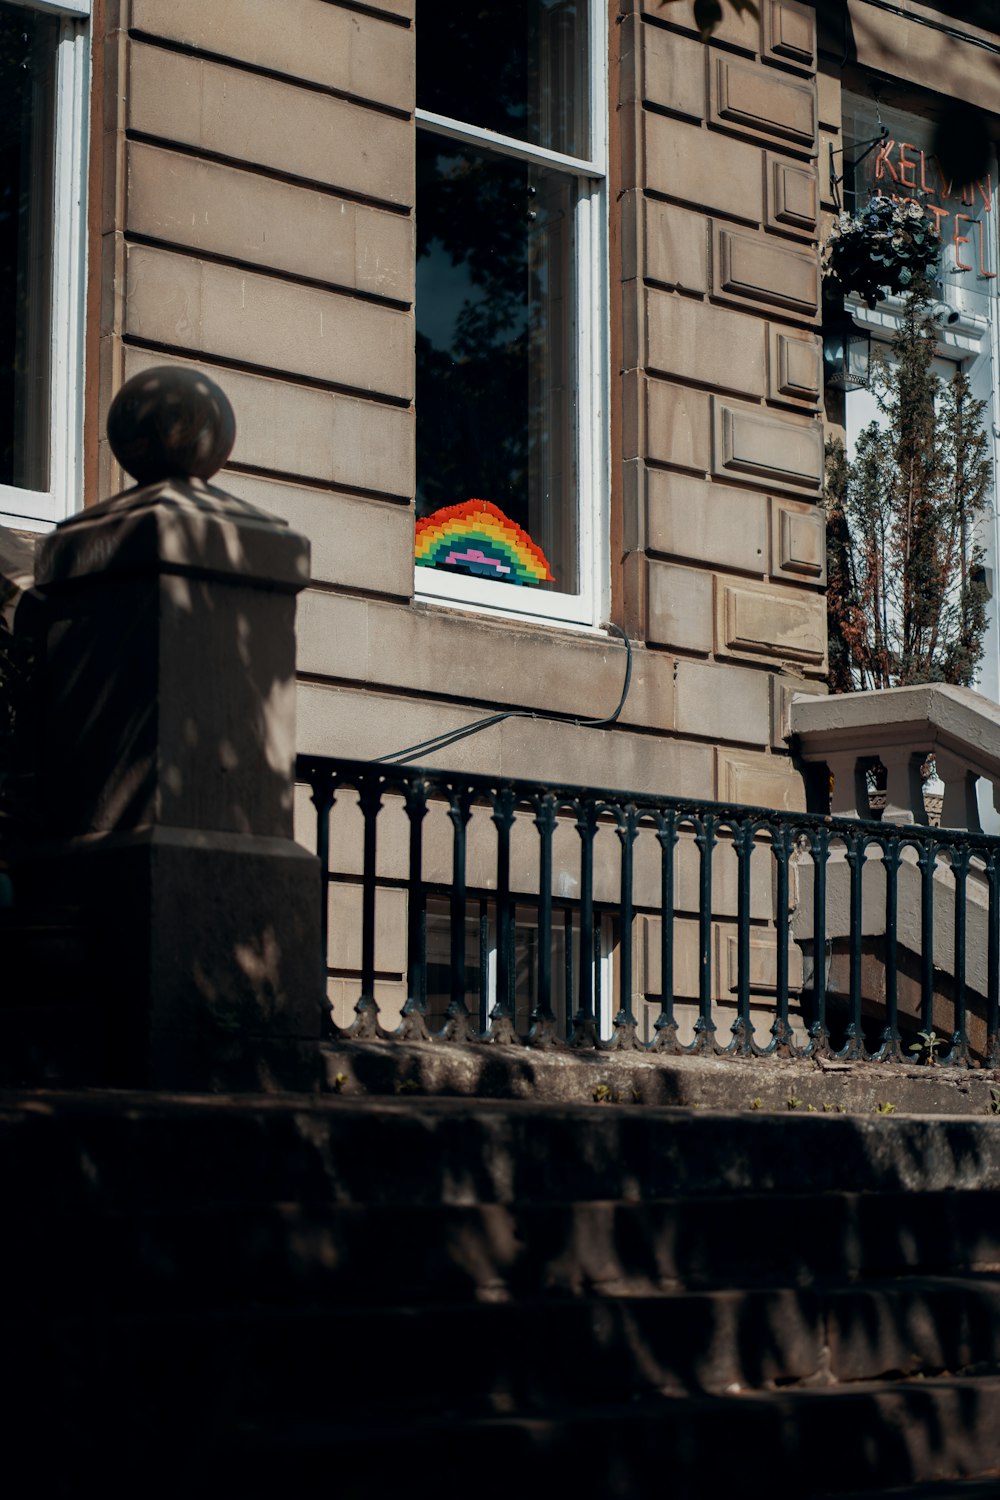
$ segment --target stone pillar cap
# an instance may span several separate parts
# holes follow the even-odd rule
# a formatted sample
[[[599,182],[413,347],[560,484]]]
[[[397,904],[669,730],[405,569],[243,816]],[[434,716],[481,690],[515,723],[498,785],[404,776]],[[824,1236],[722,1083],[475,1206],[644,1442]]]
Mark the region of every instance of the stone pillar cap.
[[[125,383],[112,401],[107,420],[109,443],[119,464],[143,486],[172,478],[209,479],[226,463],[235,442],[236,424],[232,406],[222,389],[206,374],[187,367],[161,366],[145,370]]]
[[[160,572],[220,578],[295,593],[310,583],[310,549],[308,539],[291,529],[283,518],[275,517],[207,482],[229,456],[237,433],[232,408],[223,390],[202,371],[171,366],[150,368],[128,381],[115,397],[108,415],[108,436],[118,462],[140,481],[139,485],[68,518],[40,543],[35,580],[41,588],[99,575]]]

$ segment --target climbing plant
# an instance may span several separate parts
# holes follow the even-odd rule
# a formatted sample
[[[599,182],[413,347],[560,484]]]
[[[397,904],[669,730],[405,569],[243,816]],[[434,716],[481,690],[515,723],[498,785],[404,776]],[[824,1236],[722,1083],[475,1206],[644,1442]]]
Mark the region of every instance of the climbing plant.
[[[948,384],[932,370],[938,333],[924,288],[908,294],[888,357],[874,357],[871,384],[881,415],[861,433],[851,460],[840,441],[827,445],[826,485],[830,686],[838,692],[931,682],[972,685],[982,653],[988,595],[977,528],[987,505],[990,475],[983,402],[972,397],[968,381],[960,370]]]

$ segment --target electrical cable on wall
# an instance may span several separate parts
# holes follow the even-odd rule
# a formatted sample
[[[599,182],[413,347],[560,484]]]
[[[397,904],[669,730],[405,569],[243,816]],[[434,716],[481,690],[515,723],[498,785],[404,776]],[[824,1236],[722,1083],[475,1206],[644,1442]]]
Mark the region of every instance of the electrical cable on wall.
[[[624,681],[618,704],[612,714],[604,718],[588,719],[541,711],[511,710],[490,715],[454,730],[446,732],[396,752],[377,757],[377,763],[402,765],[424,754],[433,753],[509,719],[520,718],[566,724],[581,728],[609,728],[617,722],[623,709],[629,693],[632,673],[632,647],[627,632],[611,623],[606,629],[623,640],[626,650],[626,665]]]

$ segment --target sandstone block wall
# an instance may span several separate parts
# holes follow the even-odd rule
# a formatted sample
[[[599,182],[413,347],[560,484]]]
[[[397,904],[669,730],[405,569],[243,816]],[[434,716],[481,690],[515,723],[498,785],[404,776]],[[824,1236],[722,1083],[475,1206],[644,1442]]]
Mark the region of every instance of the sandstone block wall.
[[[794,0],[764,0],[759,20],[729,16],[707,48],[698,39],[687,7],[626,0],[619,19],[621,42],[622,554],[621,589],[625,622],[651,645],[675,654],[678,730],[717,742],[716,795],[793,807],[801,791],[776,733],[789,687],[821,686],[826,660],[824,531],[820,497],[823,468],[819,315],[816,41],[814,8]],[[754,745],[754,754],[721,744],[736,738]]]
[[[378,756],[506,706],[597,718],[615,707],[624,674],[624,649],[614,637],[519,623],[413,602],[414,70],[419,7],[414,0],[211,0],[107,0],[98,28],[92,247],[93,293],[90,498],[102,498],[124,483],[97,432],[113,393],[132,372],[172,360],[206,367],[229,393],[237,413],[238,442],[221,483],[250,502],[282,515],[312,538],[314,581],[299,611],[299,745],[315,753]],[[450,766],[794,808],[803,805],[802,784],[782,741],[789,692],[804,685],[820,691],[825,668],[817,242],[817,108],[814,9],[798,0],[763,0],[760,20],[727,21],[709,47],[698,41],[686,6],[618,0],[609,4],[611,131],[610,203],[613,461],[607,520],[612,543],[611,614],[636,640],[633,689],[619,724],[610,732],[515,719],[446,752]],[[398,942],[384,983],[402,983]],[[639,939],[639,989],[648,987]],[[757,913],[766,945],[767,903]]]

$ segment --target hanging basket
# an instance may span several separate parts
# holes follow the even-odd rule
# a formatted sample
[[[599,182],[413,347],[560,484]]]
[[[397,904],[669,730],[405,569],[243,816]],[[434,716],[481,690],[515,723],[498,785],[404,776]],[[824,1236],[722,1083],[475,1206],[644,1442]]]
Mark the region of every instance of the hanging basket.
[[[937,265],[941,250],[941,242],[931,216],[917,200],[898,202],[884,196],[873,196],[857,215],[842,213],[834,224],[826,244],[824,273],[844,295],[857,294],[872,308],[887,295],[905,293]]]

